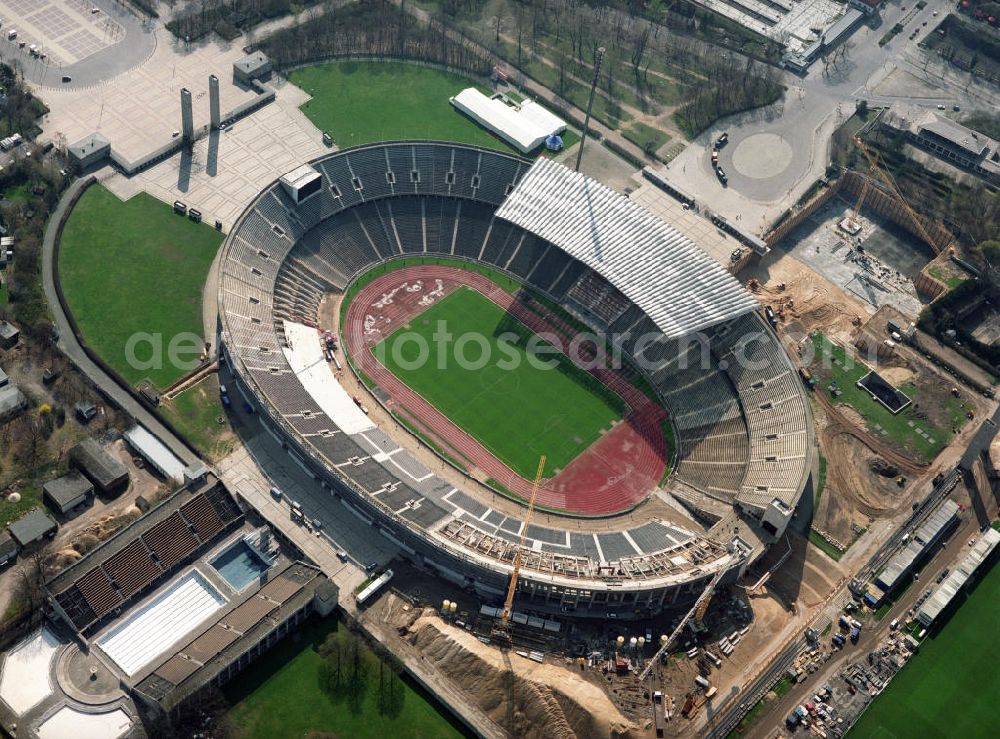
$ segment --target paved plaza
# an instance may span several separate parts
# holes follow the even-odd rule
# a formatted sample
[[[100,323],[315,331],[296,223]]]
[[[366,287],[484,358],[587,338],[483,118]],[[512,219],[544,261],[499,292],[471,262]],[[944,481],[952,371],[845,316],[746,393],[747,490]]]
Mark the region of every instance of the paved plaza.
[[[109,139],[115,152],[131,162],[176,138],[180,129],[180,91],[184,86],[192,92],[195,130],[209,124],[208,78],[211,73],[220,78],[220,106],[223,113],[257,96],[257,91],[232,83],[232,64],[244,54],[240,47],[215,39],[186,49],[174,42],[165,29],[155,31],[160,41],[148,62],[109,81],[85,90],[51,90],[44,93],[52,111],[43,120],[43,138],[72,143],[97,130]],[[270,81],[277,93],[274,101],[222,131],[198,139],[191,152],[177,155],[130,179],[107,167],[96,175],[114,192],[125,200],[140,191],[146,191],[167,203],[180,200],[200,210],[207,222],[221,221],[226,231],[264,186],[300,164],[329,150],[322,143],[321,133],[297,108],[310,97],[277,75]]]
[[[694,242],[704,251],[724,267],[729,268],[733,251],[744,246],[740,242],[717,227],[701,212],[683,207],[682,203],[643,179],[643,184],[629,198],[638,203],[657,216],[674,227]],[[740,221],[733,221],[737,227],[743,226]]]

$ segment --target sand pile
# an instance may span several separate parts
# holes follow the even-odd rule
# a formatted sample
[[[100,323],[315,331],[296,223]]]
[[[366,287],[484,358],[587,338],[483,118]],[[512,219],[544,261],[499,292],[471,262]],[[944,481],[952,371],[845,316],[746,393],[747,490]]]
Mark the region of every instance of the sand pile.
[[[495,647],[482,644],[474,635],[444,624],[437,616],[423,616],[414,622],[407,638],[435,666],[458,685],[498,724],[512,735],[526,739],[548,739],[580,737],[637,737],[641,732],[617,710],[603,690],[575,672],[560,666],[537,663],[511,652],[503,653]]]

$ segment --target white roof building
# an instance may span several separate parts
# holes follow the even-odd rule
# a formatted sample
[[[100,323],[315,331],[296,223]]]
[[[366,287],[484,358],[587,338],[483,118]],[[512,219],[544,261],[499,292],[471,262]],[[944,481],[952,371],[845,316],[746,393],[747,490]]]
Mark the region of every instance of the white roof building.
[[[526,100],[517,105],[506,104],[500,97],[488,97],[475,88],[466,88],[450,99],[452,105],[517,148],[523,153],[528,153],[540,147],[550,135],[563,133],[567,123],[534,101]]]
[[[184,477],[185,466],[160,440],[144,427],[138,425],[123,434],[125,439],[146,461],[150,465],[164,477],[179,483],[183,481]]]
[[[757,308],[756,300],[726,270],[676,229],[621,194],[550,159],[539,158],[495,214],[538,235],[598,272],[648,315],[667,337],[678,338],[751,311]]]

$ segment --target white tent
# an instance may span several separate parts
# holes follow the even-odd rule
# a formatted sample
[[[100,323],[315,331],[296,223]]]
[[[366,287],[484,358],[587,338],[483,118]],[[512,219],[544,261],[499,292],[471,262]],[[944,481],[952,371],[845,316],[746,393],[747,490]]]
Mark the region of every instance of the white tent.
[[[536,102],[527,100],[517,105],[506,104],[499,96],[490,98],[474,88],[466,88],[450,99],[452,105],[526,154],[533,151],[543,144],[549,136],[562,133],[566,128],[565,122]]]

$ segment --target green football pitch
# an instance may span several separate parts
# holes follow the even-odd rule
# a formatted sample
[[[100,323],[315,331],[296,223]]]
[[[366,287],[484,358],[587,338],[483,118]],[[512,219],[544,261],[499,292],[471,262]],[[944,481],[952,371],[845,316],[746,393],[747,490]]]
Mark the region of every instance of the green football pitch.
[[[131,385],[147,379],[162,389],[184,376],[188,370],[170,361],[170,340],[185,333],[200,339],[204,332],[202,321],[202,295],[208,271],[224,236],[207,225],[195,223],[173,212],[172,207],[142,192],[124,203],[101,185],[90,186],[76,205],[63,231],[59,249],[59,281],[72,314],[86,343]],[[162,359],[151,368],[134,368],[125,353],[130,338],[138,334],[148,334],[161,343]],[[153,361],[153,346],[146,341],[135,348],[136,358]],[[190,359],[186,354],[176,356],[182,360]]]
[[[540,455],[547,455],[546,476],[565,466],[623,417],[624,405],[620,398],[562,354],[554,354],[551,345],[538,342],[544,349],[529,346],[533,333],[494,303],[472,289],[461,287],[374,347],[375,355],[393,374],[477,440],[523,478],[533,479]],[[440,326],[455,336],[447,345],[433,338]],[[544,362],[555,366],[540,366]]]
[[[995,667],[1000,651],[1000,631],[996,627],[997,604],[1000,600],[1000,567],[994,566],[937,633],[921,642],[919,651],[868,708],[848,735],[848,739],[888,739],[908,737],[983,737],[995,735],[995,708],[993,700],[1000,690],[1000,671]]]

